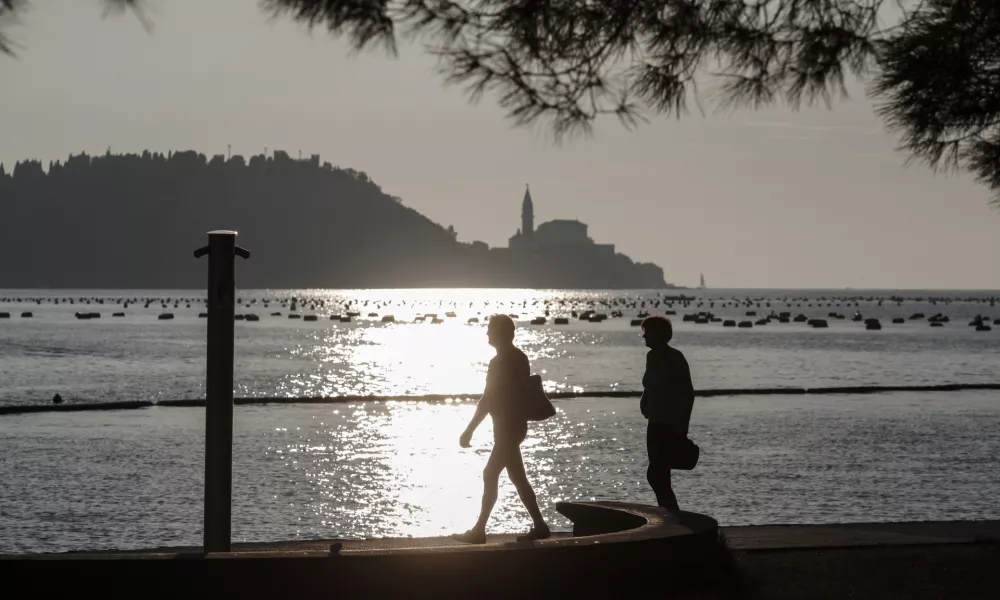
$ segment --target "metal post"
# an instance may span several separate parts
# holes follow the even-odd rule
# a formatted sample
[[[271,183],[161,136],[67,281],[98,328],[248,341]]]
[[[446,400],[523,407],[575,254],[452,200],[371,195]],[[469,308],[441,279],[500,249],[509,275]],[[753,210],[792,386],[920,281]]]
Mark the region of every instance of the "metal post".
[[[234,256],[249,258],[249,252],[235,245],[236,231],[217,230],[209,232],[209,245],[194,251],[195,258],[209,254],[207,340],[206,412],[205,489],[204,510],[204,552],[229,552],[231,540],[232,448],[233,413],[233,378],[235,294]]]

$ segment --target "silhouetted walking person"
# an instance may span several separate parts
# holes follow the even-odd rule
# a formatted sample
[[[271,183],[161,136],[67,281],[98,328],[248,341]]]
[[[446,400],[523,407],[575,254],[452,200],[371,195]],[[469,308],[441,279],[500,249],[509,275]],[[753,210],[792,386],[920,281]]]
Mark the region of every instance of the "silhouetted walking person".
[[[694,397],[694,392],[688,363],[682,353],[669,345],[673,334],[671,320],[662,316],[649,316],[642,323],[642,335],[649,350],[642,382],[644,388],[640,403],[640,410],[648,421],[646,443],[649,462],[647,478],[656,496],[658,506],[666,508],[675,513],[679,512],[679,506],[671,484],[671,468],[685,449]]]
[[[453,538],[463,542],[481,544],[486,542],[486,525],[498,496],[499,476],[505,468],[521,499],[533,520],[533,527],[527,534],[518,537],[518,541],[528,541],[547,538],[551,535],[538,507],[536,496],[527,478],[519,446],[527,435],[527,418],[524,413],[524,394],[528,393],[530,370],[529,361],[523,352],[513,345],[515,324],[507,315],[496,315],[491,318],[487,329],[489,344],[497,350],[496,355],[490,362],[487,374],[485,390],[472,419],[460,438],[461,447],[469,447],[473,433],[488,414],[493,420],[494,445],[483,474],[484,488],[480,516],[473,528],[463,534],[453,534]]]

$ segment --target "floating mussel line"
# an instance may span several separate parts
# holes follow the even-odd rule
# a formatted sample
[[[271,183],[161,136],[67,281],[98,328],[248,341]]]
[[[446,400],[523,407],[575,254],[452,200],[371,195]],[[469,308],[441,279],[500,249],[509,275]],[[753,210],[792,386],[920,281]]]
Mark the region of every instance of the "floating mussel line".
[[[799,310],[773,310],[779,308],[813,309],[823,307],[858,308],[862,302],[882,307],[886,303],[900,307],[907,301],[946,306],[958,302],[996,306],[996,297],[962,297],[840,296],[807,297],[803,296],[727,298],[676,296],[660,293],[653,297],[631,296],[597,299],[584,295],[570,295],[556,299],[539,299],[508,302],[483,301],[474,316],[466,318],[466,324],[472,325],[489,322],[489,315],[503,313],[534,326],[569,324],[571,319],[594,323],[625,318],[625,312],[634,313],[630,320],[630,326],[640,326],[643,318],[653,313],[671,315],[685,310],[681,320],[699,325],[717,323],[726,328],[748,329],[774,323],[803,323],[814,328],[829,328],[829,320],[846,320],[846,315],[839,310],[827,312],[826,318],[811,317]],[[406,322],[391,314],[381,314],[386,310],[407,310],[416,315],[408,322],[438,324],[458,318],[458,311],[475,309],[476,301],[466,303],[441,299],[436,302],[437,312],[421,312],[414,309],[436,305],[433,301],[336,299],[294,296],[237,299],[237,308],[244,311],[258,307],[271,316],[311,322],[326,320],[349,324],[358,319],[388,324]],[[160,310],[156,320],[170,321],[178,317],[173,311],[206,306],[207,300],[199,297],[140,297],[61,296],[57,297],[0,297],[0,304],[75,305],[92,307],[73,313],[78,320],[101,319],[101,312],[92,308],[112,305],[121,308],[111,313],[111,318],[126,318],[129,307]],[[932,327],[942,327],[951,320],[941,312],[930,316],[917,312],[908,317],[898,316],[890,319],[893,326],[923,320]],[[867,318],[855,309],[851,321],[863,323],[866,330],[881,330],[881,319]],[[990,317],[979,314],[968,323],[978,331],[992,331]],[[714,313],[747,308],[764,310],[745,310],[744,319],[724,318]],[[259,323],[261,316],[252,312],[237,312],[234,320]],[[20,318],[35,318],[34,311],[21,311]],[[0,319],[12,319],[12,313],[0,311]],[[208,312],[198,312],[197,318],[207,318]],[[992,325],[1000,325],[1000,318],[992,319]]]

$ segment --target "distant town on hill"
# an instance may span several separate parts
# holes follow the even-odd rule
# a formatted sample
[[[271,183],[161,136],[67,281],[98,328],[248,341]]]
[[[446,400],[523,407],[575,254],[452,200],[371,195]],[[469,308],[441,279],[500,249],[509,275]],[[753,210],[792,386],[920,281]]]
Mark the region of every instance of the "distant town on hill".
[[[155,153],[147,151],[140,154],[75,155],[47,167],[34,159],[18,162],[10,173],[0,166],[0,288],[103,288],[188,289],[205,287],[207,263],[193,259],[192,250],[205,244],[207,231],[218,228],[236,229],[240,245],[252,250],[252,259],[238,263],[237,286],[249,288],[528,287],[533,288],[668,289],[662,269],[652,263],[636,263],[609,244],[597,244],[587,235],[587,225],[577,221],[555,220],[535,226],[533,201],[527,188],[521,201],[521,226],[505,248],[491,248],[483,242],[460,243],[453,228],[440,226],[381,190],[365,173],[320,162],[319,156],[298,160],[279,150],[268,156],[206,156],[193,151]]]

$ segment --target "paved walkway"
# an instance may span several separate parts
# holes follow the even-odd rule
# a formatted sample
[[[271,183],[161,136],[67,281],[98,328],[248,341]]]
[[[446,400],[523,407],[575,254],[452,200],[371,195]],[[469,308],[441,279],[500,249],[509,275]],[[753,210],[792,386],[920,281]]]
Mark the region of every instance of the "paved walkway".
[[[320,540],[288,541],[246,543],[234,543],[231,550],[241,552],[328,552],[333,544],[341,544],[341,551],[381,551],[420,548],[473,547],[482,547],[481,545],[473,546],[455,541],[448,537],[424,537],[422,538],[382,538],[366,540],[340,540],[336,539]],[[116,554],[163,553],[201,553],[201,547],[160,547],[151,549],[124,551],[112,551]],[[496,534],[488,536],[486,546],[497,547],[521,544],[516,541],[517,534]],[[572,537],[570,532],[553,532],[552,540]],[[544,539],[533,544],[545,544]],[[92,554],[96,552],[86,551],[80,554]]]
[[[1000,520],[987,521],[880,523],[822,525],[778,525],[727,527],[721,528],[729,547],[736,550],[764,550],[806,548],[823,548],[867,546],[915,545],[982,542],[987,541],[1000,542]]]
[[[775,525],[722,527],[722,532],[729,547],[734,550],[757,551],[788,549],[922,545],[985,542],[1000,542],[1000,520],[988,521],[885,523],[818,525]],[[389,538],[367,540],[323,540],[247,543],[233,544],[233,551],[252,552],[329,552],[331,544],[340,543],[344,552],[377,550],[386,551],[414,548],[437,548],[467,546],[445,537]],[[200,547],[170,547],[124,553],[200,553]],[[519,545],[512,534],[488,535],[487,546]],[[553,539],[571,537],[570,532],[553,533]]]

